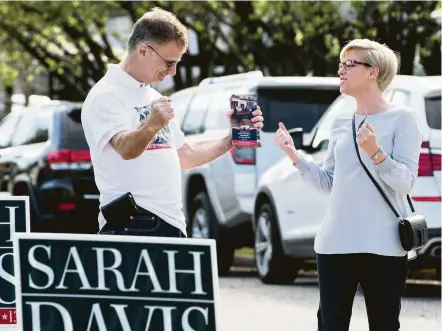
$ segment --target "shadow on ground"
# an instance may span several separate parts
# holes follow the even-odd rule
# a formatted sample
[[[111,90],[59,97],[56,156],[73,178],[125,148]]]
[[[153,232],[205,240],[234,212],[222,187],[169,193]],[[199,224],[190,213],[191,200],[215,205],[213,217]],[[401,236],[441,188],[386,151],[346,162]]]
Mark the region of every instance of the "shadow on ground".
[[[441,299],[441,284],[434,284],[427,282],[426,283],[420,284],[412,283],[408,283],[406,286],[405,292],[403,296],[409,298],[436,298]]]
[[[430,299],[432,298],[441,300],[441,282],[436,280],[426,279],[423,277],[419,279],[408,279],[405,291],[403,296],[407,298],[425,298]],[[236,256],[235,259],[234,265],[231,269],[230,274],[223,278],[235,278],[239,277],[244,278],[257,278],[257,276],[253,258],[240,256]],[[301,271],[299,276],[291,286],[308,286],[317,287],[318,283],[316,271],[312,270],[308,270],[306,271]]]

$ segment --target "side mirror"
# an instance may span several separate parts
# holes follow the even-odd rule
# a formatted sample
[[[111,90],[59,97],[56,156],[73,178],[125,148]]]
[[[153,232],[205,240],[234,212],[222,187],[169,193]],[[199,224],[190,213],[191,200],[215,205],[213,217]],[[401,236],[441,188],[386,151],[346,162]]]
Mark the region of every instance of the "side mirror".
[[[324,150],[328,149],[329,140],[327,139],[323,140],[322,140],[318,146],[318,150]]]
[[[310,146],[309,152],[311,153],[315,153],[320,151],[324,151],[328,149],[329,139],[325,139],[321,141],[320,142],[316,147]]]
[[[303,144],[303,128],[295,128],[287,130],[291,137],[292,137],[294,144],[297,149],[301,149],[304,147]]]

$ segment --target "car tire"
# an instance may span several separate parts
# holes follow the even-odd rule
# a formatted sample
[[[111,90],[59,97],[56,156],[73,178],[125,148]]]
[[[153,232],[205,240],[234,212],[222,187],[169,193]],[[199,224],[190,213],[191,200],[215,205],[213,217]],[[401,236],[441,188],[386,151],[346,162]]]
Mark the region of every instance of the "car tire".
[[[229,273],[234,257],[234,247],[229,243],[228,229],[221,227],[218,222],[209,198],[207,193],[203,191],[196,195],[191,205],[189,216],[189,220],[187,228],[188,237],[195,238],[208,238],[215,239],[216,241],[218,272],[218,276],[225,276]],[[198,235],[198,228],[200,231],[200,235]]]
[[[261,281],[267,284],[292,284],[298,273],[299,268],[294,260],[284,254],[279,231],[276,223],[276,219],[274,213],[270,204],[266,203],[260,207],[256,220],[255,233],[255,248],[254,253],[256,270]]]

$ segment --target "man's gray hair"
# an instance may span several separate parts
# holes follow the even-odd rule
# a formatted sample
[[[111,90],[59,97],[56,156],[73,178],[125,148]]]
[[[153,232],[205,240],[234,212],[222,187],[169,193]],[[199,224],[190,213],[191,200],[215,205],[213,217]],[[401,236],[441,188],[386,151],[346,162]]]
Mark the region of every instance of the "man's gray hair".
[[[187,49],[188,45],[188,32],[186,27],[178,20],[174,14],[159,8],[154,8],[143,15],[133,26],[131,34],[127,43],[128,52],[131,53],[137,50],[138,47],[143,43],[152,43],[162,45],[175,41],[178,45],[184,49]]]

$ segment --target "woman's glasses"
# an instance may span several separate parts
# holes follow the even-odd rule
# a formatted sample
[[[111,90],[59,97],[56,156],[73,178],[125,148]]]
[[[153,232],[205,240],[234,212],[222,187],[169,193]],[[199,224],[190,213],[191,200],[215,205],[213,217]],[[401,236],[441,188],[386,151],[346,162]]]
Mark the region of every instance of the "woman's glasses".
[[[343,62],[339,62],[339,66],[338,64],[339,70],[343,69],[346,71],[347,71],[354,67],[358,65],[363,65],[367,67],[371,67],[371,65],[367,63],[354,60],[347,60]]]

